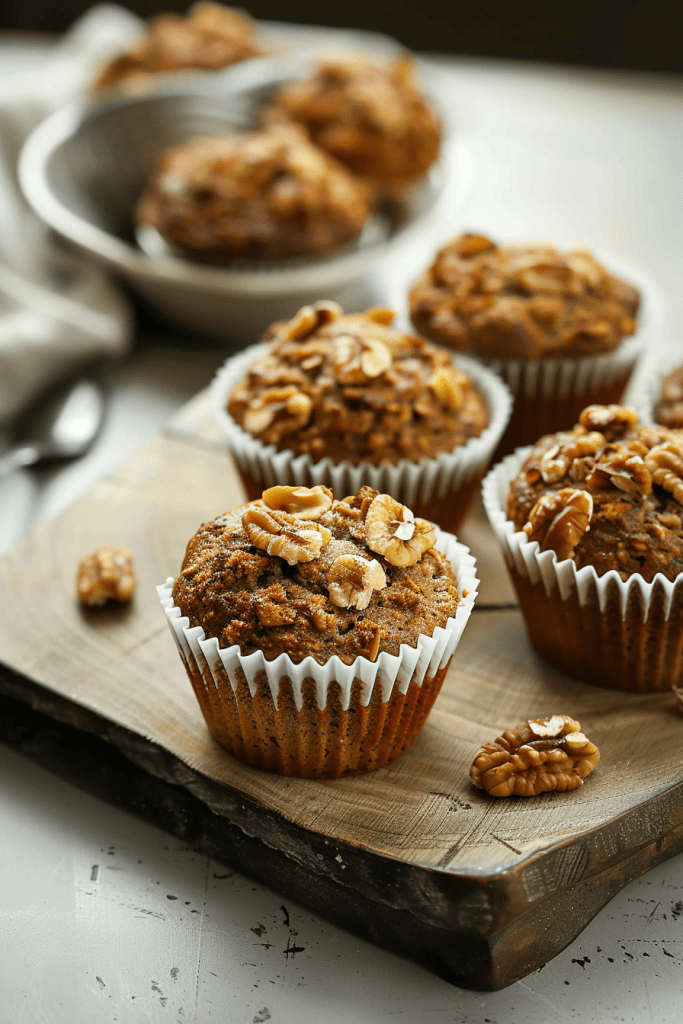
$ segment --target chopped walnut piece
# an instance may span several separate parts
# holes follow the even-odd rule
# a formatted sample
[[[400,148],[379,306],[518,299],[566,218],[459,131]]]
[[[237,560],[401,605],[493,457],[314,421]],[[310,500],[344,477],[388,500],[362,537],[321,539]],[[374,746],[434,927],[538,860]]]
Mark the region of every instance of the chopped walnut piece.
[[[367,607],[374,591],[384,589],[387,584],[386,576],[383,568],[376,559],[368,560],[359,555],[345,554],[338,557],[332,564],[327,574],[328,591],[331,602],[338,607],[345,608],[355,607],[361,610]]]
[[[335,338],[333,344],[333,365],[336,378],[341,384],[361,384],[380,376],[388,370],[392,364],[392,356],[388,347],[381,341],[370,336],[359,337],[349,334],[343,334]]]
[[[593,497],[586,491],[569,488],[564,488],[554,494],[542,495],[531,510],[528,521],[523,528],[529,540],[538,541],[541,551],[554,550],[559,561],[572,557],[576,546],[589,528],[593,507]]]
[[[76,583],[79,600],[84,604],[90,606],[102,606],[109,600],[123,603],[130,601],[136,589],[136,581],[131,552],[125,549],[108,546],[100,546],[90,555],[79,562]]]
[[[471,783],[495,797],[520,796],[532,796],[555,790],[562,792],[578,788],[598,764],[600,757],[597,747],[585,737],[578,722],[565,715],[556,715],[534,720],[529,720],[505,732],[492,743],[485,744],[478,750],[470,771]]]
[[[312,488],[277,485],[264,491],[262,495],[262,500],[269,509],[283,511],[300,520],[317,520],[331,507],[333,500],[333,493],[330,488],[323,485],[316,485]]]
[[[365,312],[366,317],[373,322],[386,326],[390,326],[393,322],[396,315],[394,311],[386,307],[372,307]]]
[[[559,442],[544,453],[540,462],[539,469],[545,483],[556,483],[563,479],[567,474],[575,459],[595,455],[605,443],[603,435],[597,432],[593,432],[579,437],[571,435],[565,440]]]
[[[513,279],[518,286],[530,294],[537,293],[543,294],[577,296],[584,290],[581,278],[575,273],[567,262],[559,259],[546,258],[537,260],[522,267],[513,275]]]
[[[303,339],[313,333],[318,327],[331,322],[343,314],[342,308],[337,303],[330,300],[321,300],[311,305],[303,306],[286,325],[282,334],[283,339]]]
[[[674,441],[668,441],[651,449],[645,458],[645,465],[651,474],[653,483],[661,487],[673,495],[678,504],[683,505],[683,447]]]
[[[434,371],[428,385],[441,405],[452,410],[458,409],[463,403],[464,390],[468,385],[468,379],[456,366],[441,366]]]
[[[302,392],[294,384],[281,387],[275,387],[265,391],[256,397],[245,411],[243,421],[244,429],[254,436],[260,436],[264,443],[275,443],[282,437],[297,430],[307,424],[311,414],[313,403],[310,397]]]
[[[436,531],[433,524],[423,519],[415,519],[411,510],[386,494],[378,494],[368,509],[366,516],[366,537],[368,547],[384,557],[391,564],[397,566],[413,565],[419,561],[424,553],[436,544]]]
[[[365,484],[356,495],[351,495],[342,499],[336,507],[336,511],[344,515],[361,521],[365,520],[368,509],[377,495],[376,491]]]
[[[634,454],[629,454],[628,450],[624,449],[608,455],[595,464],[590,473],[585,477],[586,486],[595,489],[609,484],[628,493],[646,495],[650,493],[652,488],[652,477],[641,456]]]
[[[599,405],[591,405],[583,409],[579,417],[579,424],[589,431],[599,431],[610,441],[621,436],[638,423],[638,414],[635,409],[614,404],[605,406]]]
[[[242,524],[251,543],[268,554],[282,558],[291,565],[311,561],[319,555],[321,550],[331,539],[331,532],[315,521],[306,521],[304,526],[301,520],[284,512],[264,508],[254,504],[247,507],[242,516]]]
[[[491,249],[495,248],[495,243],[485,236],[472,233],[465,233],[456,240],[455,245],[458,255],[466,258],[474,256]]]

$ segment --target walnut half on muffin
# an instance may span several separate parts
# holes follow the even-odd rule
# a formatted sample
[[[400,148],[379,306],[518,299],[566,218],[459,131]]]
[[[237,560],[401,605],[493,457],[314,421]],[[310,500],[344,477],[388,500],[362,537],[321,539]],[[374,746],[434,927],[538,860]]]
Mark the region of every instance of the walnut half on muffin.
[[[269,260],[329,254],[343,244],[358,237],[372,209],[374,200],[373,190],[308,141],[300,129],[284,126],[232,136],[199,138],[161,152],[147,189],[138,204],[136,218],[139,224],[154,227],[167,243],[192,259],[220,264],[243,260]]]

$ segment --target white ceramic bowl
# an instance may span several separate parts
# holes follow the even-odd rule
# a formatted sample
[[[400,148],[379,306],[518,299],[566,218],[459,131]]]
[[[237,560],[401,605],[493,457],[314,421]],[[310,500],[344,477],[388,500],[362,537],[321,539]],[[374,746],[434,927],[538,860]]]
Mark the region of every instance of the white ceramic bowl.
[[[26,198],[37,214],[56,232],[122,278],[164,316],[187,327],[235,339],[255,339],[274,320],[291,316],[302,304],[321,298],[334,298],[349,309],[374,300],[367,292],[373,273],[385,259],[413,241],[437,220],[444,197],[444,183],[449,177],[448,157],[453,141],[445,138],[442,159],[413,191],[397,213],[377,219],[358,242],[325,259],[286,262],[265,268],[224,268],[201,266],[146,245],[143,252],[135,237],[132,214],[159,150],[201,134],[218,134],[252,127],[259,109],[280,83],[309,75],[316,59],[311,54],[262,59],[237,65],[217,75],[191,77],[138,97],[114,97],[94,105],[82,102],[51,114],[26,140],[19,162],[19,178]],[[456,199],[451,190],[448,199],[450,212]]]

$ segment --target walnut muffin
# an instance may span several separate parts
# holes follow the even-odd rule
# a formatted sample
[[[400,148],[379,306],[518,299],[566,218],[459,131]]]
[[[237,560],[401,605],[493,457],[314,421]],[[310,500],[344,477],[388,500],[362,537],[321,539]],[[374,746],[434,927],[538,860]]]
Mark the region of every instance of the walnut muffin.
[[[624,581],[637,572],[649,583],[659,572],[672,582],[683,569],[683,433],[664,428],[639,425],[635,409],[613,406],[585,408],[574,430],[542,438],[525,460],[520,472],[511,483],[507,509],[508,518],[532,540],[538,540],[541,550],[554,550],[559,560],[572,557],[578,568],[592,564],[599,576],[614,569]]]
[[[321,301],[301,309],[289,322],[274,324],[267,335],[271,343],[260,356],[230,361],[218,384],[221,420],[240,468],[248,496],[255,499],[269,479],[264,470],[264,452],[271,452],[278,465],[273,471],[281,481],[288,462],[300,476],[285,482],[307,485],[319,482],[347,491],[366,481],[380,487],[379,473],[387,478],[386,490],[446,528],[455,529],[481,479],[492,448],[504,427],[507,404],[491,374],[487,380],[475,369],[475,380],[453,363],[451,353],[392,327],[394,312],[383,307],[346,315],[335,302]],[[252,459],[248,459],[248,442],[259,447]],[[458,460],[457,482],[450,463]],[[334,478],[336,468],[348,476]],[[237,437],[231,425],[241,428]]]
[[[195,70],[218,70],[238,62],[263,55],[267,52],[258,40],[254,22],[245,12],[206,0],[193,4],[184,16],[174,12],[160,13],[149,19],[146,32],[129,51],[115,58],[102,69],[93,87],[98,91],[117,86],[134,91],[145,87],[156,75]]]
[[[148,186],[137,207],[136,221],[155,228],[168,244],[193,260],[227,264],[239,260],[255,261],[326,255],[358,236],[371,212],[374,200],[373,190],[316,147],[296,127],[283,126],[226,137],[204,137],[161,151]]]
[[[473,561],[464,548],[390,497],[367,486],[339,501],[328,487],[301,488],[277,485],[264,491],[261,499],[241,506],[201,526],[188,545],[179,577],[159,590],[201,708],[214,738],[243,761],[281,773],[319,777],[377,768],[394,758],[413,743],[442,685],[456,643],[471,608],[476,588]],[[199,643],[198,628],[201,633],[200,657],[190,642]]]
[[[654,410],[654,417],[656,422],[668,428],[677,429],[683,428],[683,366],[678,366],[665,375],[661,383],[661,389]]]
[[[499,245],[483,235],[463,234],[443,247],[409,293],[410,315],[415,328],[426,337],[484,360],[501,374],[519,398],[499,453],[536,440],[541,434],[572,427],[581,409],[590,404],[612,404],[620,399],[635,362],[637,347],[622,343],[636,331],[640,297],[636,289],[604,268],[589,251],[576,250],[563,254],[550,245]]]
[[[322,60],[311,78],[283,86],[263,116],[270,122],[291,121],[304,125],[315,143],[345,164],[356,174],[380,186],[392,196],[400,197],[425,174],[438,157],[441,138],[441,123],[418,88],[415,64],[409,54],[403,54],[389,63],[383,63],[370,56],[359,54]]]
[[[547,659],[585,681],[622,689],[665,689],[676,684],[682,671],[683,613],[683,432],[639,424],[636,410],[619,406],[591,406],[584,410],[575,429],[544,437],[531,449],[522,449],[495,468],[484,483],[486,509],[503,547],[532,642]]]

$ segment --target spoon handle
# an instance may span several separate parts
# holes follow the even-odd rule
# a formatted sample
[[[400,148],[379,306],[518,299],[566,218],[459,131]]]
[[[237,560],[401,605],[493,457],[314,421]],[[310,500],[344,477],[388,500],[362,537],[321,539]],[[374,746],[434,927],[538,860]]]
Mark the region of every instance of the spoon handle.
[[[16,446],[3,453],[0,457],[0,480],[9,475],[17,469],[23,467],[28,466],[38,461],[40,454],[40,450],[38,446],[34,444],[25,444]]]

